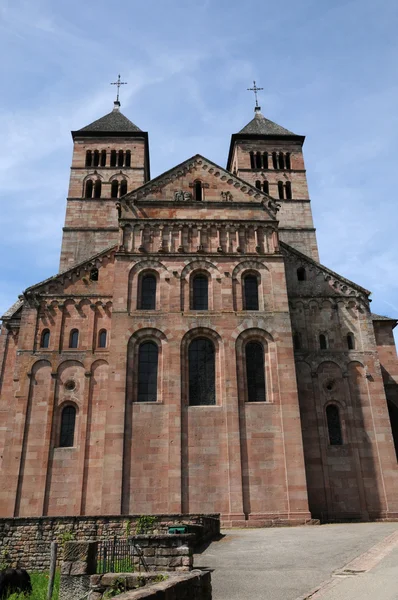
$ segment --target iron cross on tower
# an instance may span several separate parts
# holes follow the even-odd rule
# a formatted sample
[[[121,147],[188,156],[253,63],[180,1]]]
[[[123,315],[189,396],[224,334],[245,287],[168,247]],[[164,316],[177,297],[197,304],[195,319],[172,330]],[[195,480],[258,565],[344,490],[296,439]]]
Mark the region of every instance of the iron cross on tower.
[[[128,83],[126,82],[121,82],[120,78],[120,74],[119,73],[117,82],[111,82],[111,85],[116,85],[117,87],[117,97],[116,102],[119,102],[119,93],[120,87],[121,85],[125,85]]]
[[[251,88],[247,88],[247,91],[253,91],[255,95],[256,106],[257,110],[259,107],[257,95],[257,92],[263,90],[264,88],[257,87],[255,81],[253,81],[253,87]]]

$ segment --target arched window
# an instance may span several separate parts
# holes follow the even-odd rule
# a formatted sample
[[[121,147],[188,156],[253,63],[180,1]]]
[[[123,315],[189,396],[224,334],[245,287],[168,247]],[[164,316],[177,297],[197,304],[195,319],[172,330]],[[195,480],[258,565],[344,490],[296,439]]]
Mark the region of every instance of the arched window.
[[[73,447],[74,443],[74,437],[76,414],[76,409],[72,406],[67,406],[63,408],[61,415],[61,421],[60,434],[59,447]]]
[[[273,168],[276,169],[278,168],[277,155],[277,153],[275,152],[272,153],[272,158]]]
[[[264,180],[263,183],[263,192],[267,194],[269,194],[269,182],[266,180]]]
[[[116,179],[112,181],[111,186],[111,197],[113,198],[117,198],[118,196],[118,192],[119,184],[117,180]]]
[[[286,153],[285,157],[286,163],[286,169],[291,170],[291,157],[290,153]]]
[[[106,166],[106,151],[104,148],[101,152],[101,165],[102,167]]]
[[[117,155],[116,150],[111,150],[110,161],[110,166],[115,168],[117,160]]]
[[[320,334],[319,337],[319,345],[321,350],[324,350],[328,348],[328,344],[326,335],[324,334]]]
[[[87,168],[88,167],[92,166],[92,152],[89,150],[87,150],[86,153],[86,160],[85,164]]]
[[[194,184],[194,190],[195,200],[198,201],[202,201],[203,199],[202,182],[200,181],[195,181]]]
[[[262,167],[262,157],[260,152],[258,151],[256,154],[256,167],[257,169],[261,169]]]
[[[291,182],[289,181],[287,181],[285,185],[286,193],[286,198],[288,199],[292,199],[292,191]]]
[[[279,199],[284,199],[284,188],[283,183],[284,182],[280,181],[278,183],[278,191]]]
[[[302,346],[301,345],[301,337],[299,333],[294,333],[293,338],[293,342],[294,350],[300,350]]]
[[[256,188],[260,190],[261,190],[261,184],[260,180],[256,180],[255,185]]]
[[[338,406],[331,404],[327,406],[326,410],[327,424],[328,428],[329,440],[330,445],[342,445],[343,443],[342,432],[339,411]]]
[[[95,167],[99,166],[99,151],[97,150],[95,150],[93,156],[93,166]]]
[[[189,404],[193,406],[202,405],[216,405],[215,378],[215,350],[213,342],[206,338],[197,338],[192,341],[189,346],[188,356],[189,368]]]
[[[246,370],[247,392],[247,402],[265,402],[266,398],[265,381],[264,354],[264,350],[262,344],[258,342],[248,342],[245,348]]]
[[[131,151],[129,150],[127,150],[125,154],[125,165],[126,167],[130,167],[131,165]]]
[[[138,378],[137,401],[140,402],[156,402],[157,400],[158,359],[158,348],[157,344],[151,341],[140,343],[138,355]]]
[[[346,337],[347,341],[347,346],[349,350],[354,350],[355,348],[355,338],[353,334],[352,333],[348,333]]]
[[[206,275],[202,274],[198,274],[193,277],[192,286],[192,310],[208,310],[208,279]]]
[[[40,347],[43,348],[48,348],[49,346],[50,337],[50,333],[49,329],[45,329],[42,331],[41,338]]]
[[[93,193],[93,181],[90,179],[89,178],[86,182],[85,191],[85,197],[87,198],[91,198]]]
[[[252,150],[250,153],[250,165],[253,170],[255,167],[255,162],[254,153]]]
[[[299,267],[297,270],[297,277],[298,281],[302,281],[306,280],[306,271],[304,267]]]
[[[105,329],[101,329],[98,336],[98,347],[101,348],[106,348],[107,338],[107,332]]]
[[[120,196],[122,196],[126,194],[127,192],[127,182],[126,180],[122,180],[120,184]]]
[[[278,158],[279,169],[283,170],[285,168],[284,155],[281,151]]]
[[[262,157],[263,159],[263,167],[264,169],[268,169],[268,153],[266,152],[264,152]]]
[[[77,329],[72,329],[70,333],[69,340],[69,348],[78,348],[78,344],[79,332]]]
[[[154,274],[150,274],[146,273],[141,276],[139,290],[140,296],[138,305],[140,309],[147,310],[156,310],[156,278]]]
[[[94,197],[96,198],[100,198],[101,196],[101,190],[102,186],[101,184],[101,180],[97,179],[95,182],[94,189]]]
[[[243,277],[244,296],[243,294],[244,302],[244,310],[259,310],[258,287],[258,280],[256,275],[250,274]]]
[[[98,269],[96,268],[92,268],[90,272],[90,280],[93,281],[98,281],[98,275],[99,277]]]
[[[124,161],[124,154],[123,150],[119,150],[118,155],[118,165],[119,167],[123,167]]]

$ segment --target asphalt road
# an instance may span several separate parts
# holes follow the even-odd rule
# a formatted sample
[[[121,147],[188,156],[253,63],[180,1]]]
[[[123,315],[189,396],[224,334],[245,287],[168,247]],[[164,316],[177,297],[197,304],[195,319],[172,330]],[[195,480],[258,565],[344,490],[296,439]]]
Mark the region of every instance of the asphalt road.
[[[226,535],[219,541],[213,542],[204,552],[195,555],[194,568],[212,569],[213,600],[295,600],[308,594],[353,560],[398,530],[398,523],[361,523],[298,527],[291,528],[237,529],[222,531]],[[313,599],[321,598],[327,600],[353,599],[398,600],[398,573],[397,552],[394,550],[368,572],[350,577],[341,577],[335,587],[321,592]],[[380,586],[384,570],[392,582]],[[378,591],[372,595],[364,595],[364,587],[371,591],[373,584]],[[397,581],[397,593],[392,589]],[[369,588],[364,582],[369,580]],[[349,590],[346,594],[344,586]]]

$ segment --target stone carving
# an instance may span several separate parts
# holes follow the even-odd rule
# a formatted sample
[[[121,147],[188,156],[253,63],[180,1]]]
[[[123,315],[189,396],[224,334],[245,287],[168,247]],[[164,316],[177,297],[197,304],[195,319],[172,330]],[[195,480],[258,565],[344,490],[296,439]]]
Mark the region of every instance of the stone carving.
[[[192,199],[192,193],[187,191],[184,192],[183,190],[179,190],[174,193],[174,200],[177,201],[191,201]]]
[[[193,193],[185,191],[187,192],[184,192],[184,200],[187,201],[191,201],[192,199],[192,194]]]
[[[222,200],[227,201],[231,201],[233,200],[233,196],[231,192],[229,191],[221,191],[221,196]]]

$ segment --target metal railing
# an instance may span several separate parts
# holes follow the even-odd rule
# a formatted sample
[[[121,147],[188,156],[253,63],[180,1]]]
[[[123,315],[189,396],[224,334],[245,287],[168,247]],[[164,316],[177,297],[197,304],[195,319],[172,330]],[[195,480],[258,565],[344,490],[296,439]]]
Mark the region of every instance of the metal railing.
[[[141,567],[145,571],[149,571],[142,548],[136,543],[134,538],[122,539],[117,539],[115,536],[113,539],[100,541],[98,544],[97,565],[97,574],[108,573],[117,573],[141,571]]]

